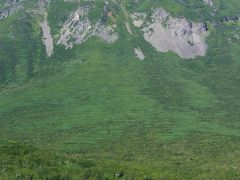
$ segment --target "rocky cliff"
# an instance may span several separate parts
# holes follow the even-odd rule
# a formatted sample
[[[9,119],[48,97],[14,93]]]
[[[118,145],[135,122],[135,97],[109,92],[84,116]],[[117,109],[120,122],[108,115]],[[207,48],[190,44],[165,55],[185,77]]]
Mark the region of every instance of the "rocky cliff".
[[[22,8],[23,8],[22,1],[24,0],[5,0],[4,5],[5,6],[1,9],[0,10],[0,20],[9,16],[15,13]]]

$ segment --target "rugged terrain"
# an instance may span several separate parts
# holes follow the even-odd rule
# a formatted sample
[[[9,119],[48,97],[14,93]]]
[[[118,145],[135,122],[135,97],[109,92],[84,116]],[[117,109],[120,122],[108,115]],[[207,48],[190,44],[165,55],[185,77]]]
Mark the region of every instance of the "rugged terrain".
[[[239,119],[240,99],[239,95],[240,87],[240,5],[238,0],[160,0],[156,1],[144,0],[84,0],[0,0],[0,179],[182,179],[238,179],[240,175],[240,124]]]

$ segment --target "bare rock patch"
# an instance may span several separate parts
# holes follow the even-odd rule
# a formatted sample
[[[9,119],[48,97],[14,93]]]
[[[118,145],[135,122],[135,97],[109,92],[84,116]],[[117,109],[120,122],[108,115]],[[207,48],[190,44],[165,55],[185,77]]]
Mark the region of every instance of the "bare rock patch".
[[[131,15],[131,18],[134,26],[137,27],[141,27],[143,24],[146,17],[146,13],[135,13]]]
[[[141,60],[144,60],[145,58],[145,56],[142,51],[139,47],[135,48],[134,47],[134,52],[137,58]]]
[[[23,0],[6,0],[4,4],[4,6],[1,10],[0,8],[0,20],[6,18],[11,15],[17,12],[23,8],[22,1]]]
[[[59,40],[58,38],[57,44],[62,44],[67,48],[72,48],[74,44],[81,44],[91,37],[95,36],[100,38],[104,41],[108,43],[110,43],[115,42],[118,38],[118,34],[115,30],[116,26],[114,25],[107,25],[103,23],[101,17],[94,25],[88,17],[88,14],[91,7],[87,6],[83,6],[78,8],[75,12],[71,13],[70,17],[69,18],[64,24],[61,30]]]
[[[45,44],[47,57],[48,57],[52,56],[53,52],[54,45],[53,44],[53,39],[51,34],[51,30],[46,19],[44,19],[44,21],[40,23],[40,26],[42,30],[43,36],[42,34],[42,39],[44,43]]]
[[[175,18],[171,16],[169,12],[161,8],[152,10],[151,22],[142,29],[144,33],[144,39],[148,42],[160,52],[165,52],[172,51],[179,55],[181,58],[186,59],[196,58],[198,56],[205,56],[208,46],[205,41],[205,39],[208,35],[207,29],[207,25],[204,23],[195,23],[184,18]]]
[[[212,0],[203,0],[203,3],[210,6],[211,7],[213,7],[214,4]]]

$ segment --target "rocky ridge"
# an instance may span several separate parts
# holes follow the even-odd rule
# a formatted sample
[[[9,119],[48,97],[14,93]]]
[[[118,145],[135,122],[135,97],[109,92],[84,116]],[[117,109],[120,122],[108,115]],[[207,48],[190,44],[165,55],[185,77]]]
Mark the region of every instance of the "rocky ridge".
[[[42,31],[42,39],[46,49],[47,58],[48,57],[52,56],[54,52],[54,40],[57,45],[63,45],[67,49],[72,47],[77,44],[81,44],[92,37],[98,37],[102,40],[108,43],[113,43],[119,39],[119,35],[117,31],[118,27],[118,23],[114,19],[115,14],[111,10],[110,4],[112,3],[116,6],[119,6],[125,16],[124,24],[128,33],[134,37],[133,31],[133,27],[140,30],[145,40],[151,44],[158,52],[166,52],[171,51],[175,53],[183,59],[192,59],[198,56],[205,56],[207,51],[208,46],[205,41],[205,40],[208,35],[208,28],[206,23],[200,22],[197,23],[190,21],[183,17],[173,17],[169,12],[162,8],[151,9],[151,14],[150,18],[146,15],[150,12],[136,12],[129,15],[120,2],[114,1],[105,1],[105,5],[102,14],[94,24],[89,17],[89,11],[96,7],[93,5],[79,5],[79,7],[69,15],[68,19],[63,23],[59,33],[52,37],[51,30],[47,20],[47,8],[51,0],[38,0],[38,4],[36,12],[36,15],[42,17],[39,21],[39,25]],[[145,57],[140,49],[135,47],[134,51],[138,58],[140,53],[142,61]],[[11,0],[13,6],[21,4],[21,1],[17,0]],[[207,5],[214,6],[211,0],[202,0]],[[66,2],[80,2],[77,0],[63,0]],[[112,19],[111,23],[106,22],[107,18]]]
[[[91,37],[96,36],[109,43],[116,41],[118,38],[118,34],[115,30],[116,26],[116,24],[110,25],[106,25],[103,21],[103,16],[108,16],[108,17],[112,16],[110,8],[109,10],[107,2],[102,17],[100,17],[96,24],[92,23],[88,16],[89,10],[93,7],[87,6],[82,6],[78,8],[75,12],[73,12],[65,23],[60,31],[60,36],[57,42],[57,44],[61,44],[65,46],[67,48],[65,49],[72,48],[74,44],[80,44],[82,43]]]
[[[208,36],[208,29],[206,23],[197,23],[189,21],[185,18],[176,18],[171,16],[171,14],[162,8],[158,8],[156,9],[152,9],[152,15],[150,21],[146,22],[146,13],[139,13],[137,12],[130,15],[132,22],[124,22],[127,31],[132,35],[130,23],[134,25],[135,27],[140,28],[143,33],[144,39],[148,42],[160,52],[165,52],[172,51],[179,55],[181,58],[188,59],[196,58],[198,56],[205,56],[208,47],[204,39]],[[82,6],[72,13],[61,29],[60,36],[56,44],[61,44],[68,48],[72,48],[76,44],[81,44],[89,38],[93,36],[99,37],[103,40],[109,43],[114,42],[118,39],[118,33],[114,30],[117,28],[117,24],[107,25],[102,22],[102,16],[96,24],[93,24],[88,17],[88,13],[91,7],[86,6]],[[108,7],[108,3],[105,3],[104,14],[107,16],[112,16],[111,10]],[[134,51],[136,54],[136,49]]]

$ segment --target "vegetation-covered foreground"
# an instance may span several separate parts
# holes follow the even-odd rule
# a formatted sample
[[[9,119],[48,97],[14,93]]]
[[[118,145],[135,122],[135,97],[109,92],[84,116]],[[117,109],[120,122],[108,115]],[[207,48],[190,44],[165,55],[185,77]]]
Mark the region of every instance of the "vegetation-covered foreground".
[[[120,1],[112,7],[114,19],[109,19],[107,23],[117,22],[118,26],[119,39],[114,43],[109,44],[96,37],[92,37],[82,44],[67,50],[61,45],[54,45],[54,55],[47,59],[44,45],[41,39],[42,33],[38,25],[39,17],[33,15],[31,11],[21,11],[0,21],[0,179],[115,179],[119,178],[126,179],[240,179],[240,94],[240,40],[233,37],[240,32],[239,22],[226,22],[222,20],[227,16],[234,16],[240,10],[240,5],[237,0],[215,0],[214,3],[219,7],[217,15],[213,16],[209,14],[211,8],[202,4],[201,0],[170,0],[148,1],[140,0],[137,4],[132,1]],[[151,7],[162,7],[168,10],[176,17],[183,16],[195,21],[205,21],[208,25],[210,34],[207,39],[208,51],[206,57],[199,57],[193,60],[183,60],[172,52],[164,53],[159,53],[148,43],[144,39],[140,30],[132,27],[133,35],[129,34],[124,24],[126,14],[151,9]],[[54,37],[57,37],[62,24],[79,4],[52,0],[48,8],[48,19]],[[90,2],[98,7],[90,13],[90,17],[93,21],[102,13],[103,1]],[[142,62],[134,56],[133,50],[136,46],[142,48],[146,57]],[[33,1],[25,7],[32,10],[35,6]],[[0,1],[0,7],[4,4]]]

